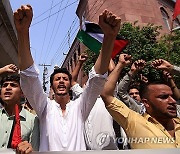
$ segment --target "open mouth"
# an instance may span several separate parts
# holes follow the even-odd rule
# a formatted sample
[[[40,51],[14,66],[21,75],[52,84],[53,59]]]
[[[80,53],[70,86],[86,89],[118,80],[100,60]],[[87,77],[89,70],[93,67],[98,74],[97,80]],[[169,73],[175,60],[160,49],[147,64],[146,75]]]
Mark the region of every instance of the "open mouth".
[[[64,85],[58,85],[58,87],[56,87],[60,90],[62,90],[66,89],[66,86]]]
[[[167,109],[171,112],[177,112],[177,109],[175,105],[171,106],[168,106]]]
[[[13,94],[10,92],[6,92],[5,91],[4,96],[11,96]]]

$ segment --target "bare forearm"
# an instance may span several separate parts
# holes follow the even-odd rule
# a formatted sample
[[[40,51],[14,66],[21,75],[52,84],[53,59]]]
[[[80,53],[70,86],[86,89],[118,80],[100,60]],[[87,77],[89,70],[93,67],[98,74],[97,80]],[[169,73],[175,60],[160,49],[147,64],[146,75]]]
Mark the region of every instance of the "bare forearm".
[[[113,96],[114,94],[114,92],[116,85],[117,82],[120,74],[124,66],[120,63],[118,63],[115,68],[111,73],[109,76],[105,85],[105,87],[103,91],[105,93],[108,95],[109,95]]]
[[[78,75],[83,64],[83,62],[79,62],[79,60],[73,72],[72,73],[72,86],[76,84],[75,83],[77,82]]]
[[[180,92],[173,79],[170,79],[169,84],[170,82],[170,86],[172,90],[174,96],[176,100],[179,100],[180,98]]]
[[[108,69],[108,73],[110,73],[114,70],[115,66],[114,62],[111,58],[110,61]]]
[[[180,67],[176,66],[172,66],[170,70],[171,73],[174,74],[175,74],[179,76],[180,74]]]
[[[24,70],[31,66],[34,63],[32,57],[30,50],[30,43],[29,36],[29,32],[27,29],[26,31],[20,32],[18,32],[18,54],[19,66],[20,70]]]
[[[0,75],[4,73],[5,71],[4,67],[0,68]]]
[[[101,74],[103,74],[107,72],[111,56],[112,51],[113,49],[115,38],[116,37],[112,36],[105,35],[104,38],[102,46],[102,49],[98,58],[96,62],[94,67],[96,72],[96,73]]]

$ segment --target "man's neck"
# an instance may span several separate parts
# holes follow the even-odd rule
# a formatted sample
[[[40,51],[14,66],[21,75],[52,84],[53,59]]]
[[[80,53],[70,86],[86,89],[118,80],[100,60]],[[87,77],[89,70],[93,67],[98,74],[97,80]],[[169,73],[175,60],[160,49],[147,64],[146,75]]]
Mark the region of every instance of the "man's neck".
[[[69,103],[70,99],[70,97],[68,93],[67,95],[62,96],[64,95],[58,96],[60,95],[55,95],[55,99],[58,104],[60,104],[62,110],[65,111],[66,109],[66,104]]]
[[[166,118],[167,119],[163,118],[155,118],[163,127],[164,125],[164,128],[168,131],[174,130],[175,126],[175,124],[173,118],[168,118],[170,119]]]
[[[8,103],[4,103],[4,107],[9,116],[15,115],[15,104],[17,103],[9,102]],[[21,111],[21,109],[22,109],[20,105],[19,106],[19,111]],[[18,104],[19,104],[19,103],[18,102]]]

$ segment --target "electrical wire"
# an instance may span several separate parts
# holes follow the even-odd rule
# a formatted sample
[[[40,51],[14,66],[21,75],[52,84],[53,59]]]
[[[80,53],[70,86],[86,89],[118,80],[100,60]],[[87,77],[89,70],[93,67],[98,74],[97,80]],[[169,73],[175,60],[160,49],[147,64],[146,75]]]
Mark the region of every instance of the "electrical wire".
[[[63,50],[64,48],[67,43],[63,43],[66,41],[65,39],[64,41],[61,45],[64,45],[62,46],[61,46],[61,50],[60,50],[60,46],[58,49],[56,53],[58,53],[58,51],[64,51]],[[95,4],[99,1],[97,0],[96,0],[92,6],[89,10],[89,11],[93,9],[91,8],[94,8]],[[59,58],[59,55],[58,55],[54,57],[56,58],[54,59],[52,59],[51,63],[52,65],[52,61],[57,61],[55,60]],[[99,11],[100,8],[104,3],[102,3],[98,9]],[[79,25],[74,32],[75,33],[79,27]],[[60,61],[63,59],[61,58],[62,59],[58,61]],[[97,4],[96,8],[98,6]],[[66,37],[65,37],[66,39],[68,38]],[[95,14],[96,14],[96,13],[95,12]],[[68,34],[67,33],[67,35],[68,35]],[[68,41],[69,40],[67,40],[67,41]],[[56,55],[56,54],[55,53],[55,55]]]
[[[62,11],[68,7],[76,3],[78,0],[77,0],[73,2],[67,6],[56,12],[50,15],[49,17],[51,17],[60,12],[61,11]],[[47,17],[46,17],[41,20],[31,25],[31,27],[36,25],[49,18]]]
[[[56,52],[51,61],[51,65],[52,64],[57,60],[60,55],[59,53],[58,55],[59,51],[63,51],[63,49],[64,49],[66,44],[68,44],[68,41],[65,40],[68,40],[68,32],[67,33],[64,38]],[[71,31],[74,29],[71,27],[75,27],[74,26],[77,22],[79,20],[75,19],[77,18],[76,16],[72,23],[68,31],[69,31],[71,34]],[[77,30],[79,27],[79,26],[75,29],[76,32]]]
[[[51,8],[49,13],[48,20],[46,27],[45,33],[43,41],[43,44],[41,49],[39,63],[40,63],[42,55],[42,52],[44,48],[44,44],[46,39],[47,32],[49,24],[50,15],[52,10],[53,2],[55,0],[52,0],[51,4]]]
[[[60,27],[61,23],[65,13],[66,9],[64,9],[64,10],[59,23],[57,27],[56,33],[55,33],[52,43],[50,47],[49,52],[48,51],[49,46],[48,45],[47,51],[48,55],[46,57],[45,62],[46,60],[49,55],[51,49],[54,43],[54,41],[58,33],[58,31]],[[68,5],[69,1],[70,0],[68,0],[66,4],[66,7]],[[54,28],[53,31],[54,33]],[[53,33],[52,32],[52,34],[53,34]],[[50,42],[49,43],[50,45]]]
[[[33,20],[36,20],[37,19],[48,12],[49,10],[50,12],[50,9],[52,9],[56,7],[58,5],[64,1],[66,0],[61,0],[61,1],[53,6],[52,7],[52,8],[49,9],[39,15],[33,18]]]

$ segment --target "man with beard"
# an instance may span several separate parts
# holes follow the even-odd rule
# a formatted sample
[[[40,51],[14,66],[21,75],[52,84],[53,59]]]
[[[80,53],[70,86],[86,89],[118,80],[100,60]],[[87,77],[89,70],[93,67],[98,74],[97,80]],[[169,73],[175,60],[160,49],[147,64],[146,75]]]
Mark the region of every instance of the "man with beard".
[[[125,57],[124,59],[120,59],[118,63],[113,71],[108,78],[108,80],[105,85],[103,92],[101,95],[103,100],[105,103],[106,107],[114,119],[122,126],[126,133],[128,137],[128,141],[132,149],[138,149],[142,148],[146,149],[155,148],[180,148],[180,120],[177,116],[176,105],[176,101],[172,97],[173,93],[170,87],[164,83],[159,82],[149,83],[145,84],[141,91],[141,98],[146,108],[146,112],[142,115],[130,109],[122,102],[113,96],[113,94],[119,74],[126,63],[127,63]]]
[[[20,7],[14,14],[14,19],[17,31],[18,37],[18,47],[19,65],[21,72],[21,86],[24,94],[36,112],[40,120],[40,151],[75,151],[86,150],[83,131],[84,129],[84,123],[88,116],[97,98],[100,94],[104,86],[108,68],[109,63],[115,40],[119,30],[120,26],[120,18],[110,12],[106,10],[99,16],[99,24],[104,33],[104,38],[101,51],[96,62],[89,75],[89,79],[85,88],[83,92],[79,98],[74,101],[70,100],[71,74],[67,70],[63,68],[59,69],[55,69],[53,73],[50,78],[50,83],[52,88],[54,92],[54,100],[50,100],[47,96],[43,91],[41,83],[38,77],[39,75],[34,63],[30,50],[29,33],[29,28],[33,17],[32,8],[30,5],[25,5]]]

